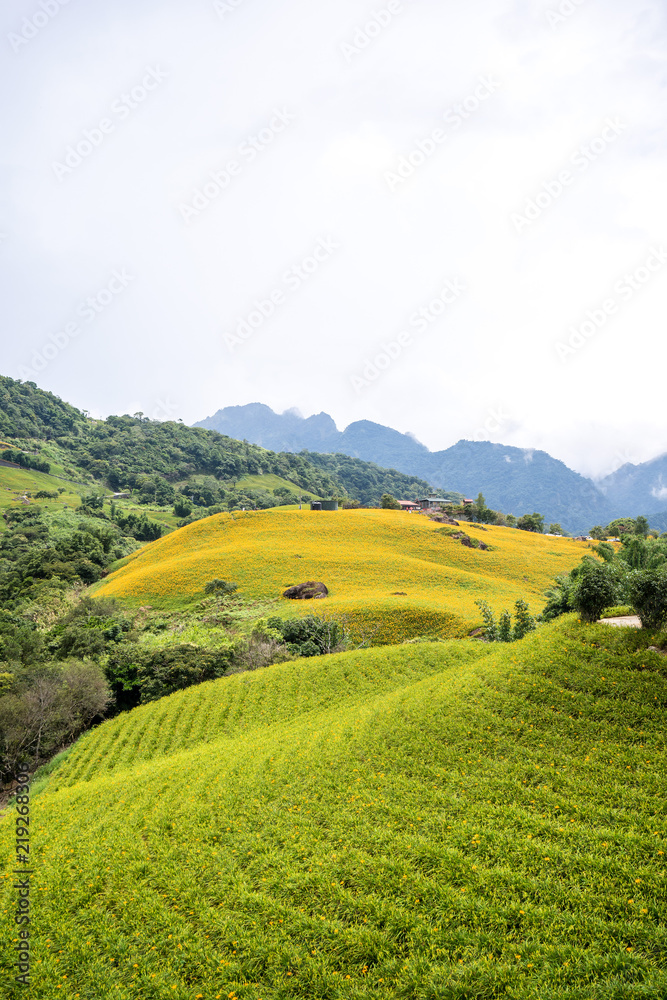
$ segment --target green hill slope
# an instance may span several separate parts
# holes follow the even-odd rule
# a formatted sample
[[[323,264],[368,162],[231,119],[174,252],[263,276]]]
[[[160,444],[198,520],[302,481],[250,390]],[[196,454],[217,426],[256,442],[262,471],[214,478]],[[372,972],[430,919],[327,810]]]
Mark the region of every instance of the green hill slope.
[[[667,992],[664,715],[667,699],[664,661],[641,632],[583,626],[570,616],[509,647],[453,643],[365,651],[275,667],[214,682],[133,711],[83,738],[32,805],[33,925],[33,997],[157,997],[271,1000],[286,997],[568,998],[659,998]],[[2,892],[2,934],[12,940],[15,891],[8,859]],[[0,822],[4,857],[11,859],[14,816]],[[10,992],[11,954],[6,949],[0,960]]]

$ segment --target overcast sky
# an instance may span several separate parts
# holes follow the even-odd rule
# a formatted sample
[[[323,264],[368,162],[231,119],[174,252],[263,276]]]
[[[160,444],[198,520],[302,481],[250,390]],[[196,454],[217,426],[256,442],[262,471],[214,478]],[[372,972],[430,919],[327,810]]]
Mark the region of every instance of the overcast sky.
[[[94,415],[141,411],[152,418],[197,421],[225,406],[260,401],[276,409],[331,413],[341,430],[352,420],[369,419],[412,433],[433,450],[465,438],[544,449],[584,474],[598,475],[664,453],[667,267],[666,0],[281,0],[67,0],[5,0],[1,9],[2,177],[0,268],[5,315],[0,372],[38,384]]]

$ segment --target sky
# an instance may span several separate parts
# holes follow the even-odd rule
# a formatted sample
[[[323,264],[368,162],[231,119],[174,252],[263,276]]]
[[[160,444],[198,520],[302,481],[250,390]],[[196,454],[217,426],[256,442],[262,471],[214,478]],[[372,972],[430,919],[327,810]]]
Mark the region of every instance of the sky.
[[[0,15],[2,109],[0,211],[1,374],[36,383],[94,416],[141,412],[152,419],[198,421],[226,406],[262,401],[278,412],[330,413],[339,427],[366,418],[412,434],[434,451],[464,438],[545,450],[585,475],[601,476],[627,462],[639,463],[667,451],[664,394],[667,245],[666,0],[337,0],[113,0],[5,0]]]

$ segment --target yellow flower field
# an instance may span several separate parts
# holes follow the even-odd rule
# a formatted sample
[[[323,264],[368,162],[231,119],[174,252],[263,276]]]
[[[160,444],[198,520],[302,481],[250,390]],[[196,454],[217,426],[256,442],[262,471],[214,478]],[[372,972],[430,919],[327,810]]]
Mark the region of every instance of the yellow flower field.
[[[377,643],[389,643],[425,633],[458,638],[481,621],[475,601],[484,598],[498,612],[523,596],[536,614],[546,602],[543,593],[556,574],[574,567],[587,549],[586,543],[499,527],[477,528],[463,525],[465,532],[493,547],[491,551],[468,548],[442,531],[440,525],[420,515],[384,510],[320,512],[275,510],[217,515],[192,524],[142,548],[95,589],[97,595],[164,608],[183,606],[202,597],[206,582],[216,577],[236,582],[245,599],[277,599],[276,613],[283,615],[322,614],[345,619],[354,633]],[[326,600],[295,602],[280,599],[286,587],[308,580],[323,581],[331,592]]]

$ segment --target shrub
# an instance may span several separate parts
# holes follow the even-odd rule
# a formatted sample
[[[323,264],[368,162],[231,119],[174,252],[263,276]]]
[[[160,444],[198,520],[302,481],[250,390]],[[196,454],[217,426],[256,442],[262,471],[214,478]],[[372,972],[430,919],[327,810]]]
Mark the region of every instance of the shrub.
[[[310,656],[327,654],[341,650],[345,645],[345,633],[344,628],[340,623],[323,619],[313,615],[308,615],[302,618],[284,620],[277,617],[268,618],[267,625],[281,635],[289,650],[298,656]]]
[[[536,620],[529,612],[527,603],[523,599],[519,599],[515,604],[515,624],[513,632],[513,641],[521,639],[529,632],[535,630],[536,626]]]
[[[380,507],[384,509],[400,510],[401,509],[400,505],[396,499],[390,494],[386,493],[382,495],[380,502]]]
[[[212,594],[220,596],[229,596],[235,593],[238,589],[238,585],[235,583],[217,578],[207,582],[204,588],[204,592],[207,594]]]
[[[575,585],[571,594],[571,599],[575,609],[587,623],[597,621],[605,608],[614,604],[617,599],[617,585],[606,564],[602,565],[591,561],[585,561],[580,568]]]
[[[492,642],[512,642],[517,641],[536,628],[536,620],[529,612],[527,603],[520,598],[515,604],[515,624],[512,628],[512,618],[509,611],[504,610],[501,614],[498,624],[496,624],[494,615],[487,602],[479,600],[475,602],[480,608],[485,625],[484,634],[487,641]]]
[[[630,579],[629,591],[630,599],[641,621],[643,628],[657,629],[664,625],[667,620],[667,574],[664,570],[641,570],[633,574]]]

